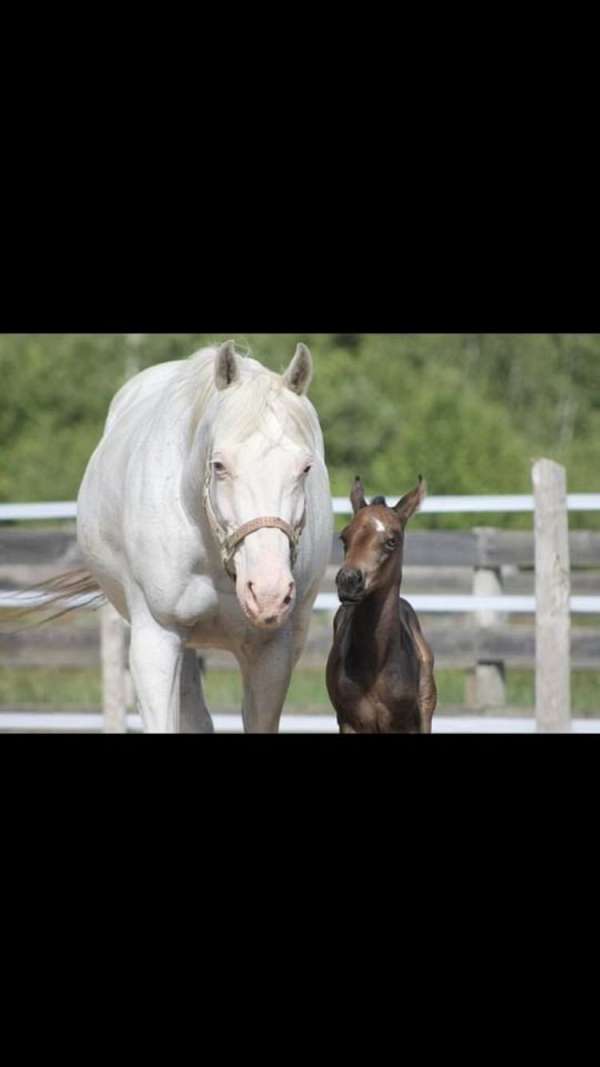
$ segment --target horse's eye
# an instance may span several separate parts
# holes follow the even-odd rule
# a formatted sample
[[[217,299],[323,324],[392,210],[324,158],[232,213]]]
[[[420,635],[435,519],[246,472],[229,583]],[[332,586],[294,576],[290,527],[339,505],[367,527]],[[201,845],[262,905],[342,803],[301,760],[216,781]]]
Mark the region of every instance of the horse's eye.
[[[224,473],[226,469],[223,463],[217,461],[213,463],[213,467],[216,473]]]
[[[397,543],[395,539],[392,538],[385,541],[385,547],[389,549],[389,550],[393,550],[396,546]]]
[[[306,475],[309,473],[312,468],[311,465],[309,465],[304,469],[303,473]]]

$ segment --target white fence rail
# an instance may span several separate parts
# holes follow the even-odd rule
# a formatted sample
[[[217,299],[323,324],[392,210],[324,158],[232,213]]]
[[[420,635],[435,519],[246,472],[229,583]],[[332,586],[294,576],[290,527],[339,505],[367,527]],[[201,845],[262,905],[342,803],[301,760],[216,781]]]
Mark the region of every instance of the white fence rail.
[[[41,502],[39,503],[16,503],[0,504],[0,521],[26,521],[50,519],[72,519],[77,517],[77,502]]]
[[[427,496],[419,513],[437,514],[534,512],[534,495],[502,495],[456,496]],[[77,502],[64,502],[18,503],[0,504],[0,521],[29,521],[49,519],[75,519],[77,514]],[[600,494],[580,494],[567,495],[567,506],[569,511],[600,511]],[[333,501],[334,514],[349,514],[351,509],[348,498],[335,497]],[[401,493],[385,494],[387,500],[394,501],[401,497]]]
[[[457,496],[449,495],[447,496],[426,496],[419,513],[441,514],[460,513],[487,513],[534,512],[534,495],[501,495]],[[568,494],[567,505],[569,511],[600,511],[600,494]],[[347,514],[351,511],[348,498],[333,498],[333,505],[335,514]],[[402,493],[383,494],[390,503],[401,499]]]
[[[458,595],[442,595],[414,594],[407,598],[416,611],[435,614],[448,614],[486,611],[503,612],[513,614],[536,614],[536,596],[516,595],[482,596],[462,594]],[[52,596],[26,591],[19,593],[0,590],[0,608],[14,609],[38,606],[53,602]],[[576,596],[570,596],[569,605],[572,614],[600,614],[600,596]],[[330,593],[318,594],[313,610],[318,611],[336,611],[340,605],[336,594]],[[90,604],[91,596],[80,596],[60,600],[60,606],[67,608],[84,608]]]

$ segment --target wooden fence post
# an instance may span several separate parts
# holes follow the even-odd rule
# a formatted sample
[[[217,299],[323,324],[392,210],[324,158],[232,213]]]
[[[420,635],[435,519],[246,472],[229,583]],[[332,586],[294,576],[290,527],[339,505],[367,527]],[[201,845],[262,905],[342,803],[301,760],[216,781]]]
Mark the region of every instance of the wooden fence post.
[[[536,605],[536,719],[538,732],[569,732],[571,727],[570,660],[570,568],[565,469],[551,460],[541,459],[533,464],[532,475],[535,505],[535,571]]]
[[[108,733],[123,733],[127,732],[126,707],[125,653],[125,627],[121,616],[109,602],[101,608],[101,649],[103,708],[103,732]]]
[[[506,706],[505,664],[501,661],[478,659],[473,670],[467,672],[466,693],[466,703],[470,708],[498,708]],[[474,567],[473,586],[473,596],[501,596],[503,592],[502,578],[500,568],[487,565]],[[474,612],[474,618],[478,626],[483,630],[497,626],[506,620],[506,614],[499,612],[485,609]],[[482,561],[486,555],[485,550],[489,529],[477,526],[473,531],[478,540],[478,556]]]

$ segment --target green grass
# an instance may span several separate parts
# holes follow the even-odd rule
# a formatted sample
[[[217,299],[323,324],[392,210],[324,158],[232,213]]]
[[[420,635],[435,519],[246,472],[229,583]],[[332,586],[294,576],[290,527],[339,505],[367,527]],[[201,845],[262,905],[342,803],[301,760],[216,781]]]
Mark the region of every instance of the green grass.
[[[101,678],[99,669],[37,669],[0,667],[0,704],[7,706],[30,705],[43,705],[67,710],[76,707],[99,707],[101,703]],[[323,670],[302,670],[294,674],[286,703],[288,709],[330,711],[331,707],[327,695]],[[241,703],[241,680],[238,671],[210,670],[205,677],[205,689],[208,706],[213,709],[239,707]],[[572,673],[572,706],[575,713],[600,713],[600,670]],[[532,708],[534,701],[534,674],[530,671],[507,671],[507,702],[510,706]],[[436,674],[440,706],[465,704],[465,672],[455,670],[438,670]]]
[[[74,669],[18,668],[1,667],[0,672],[0,704],[6,705],[33,704],[46,705],[67,710],[71,707],[98,707],[101,703],[102,695],[100,670],[88,669]]]

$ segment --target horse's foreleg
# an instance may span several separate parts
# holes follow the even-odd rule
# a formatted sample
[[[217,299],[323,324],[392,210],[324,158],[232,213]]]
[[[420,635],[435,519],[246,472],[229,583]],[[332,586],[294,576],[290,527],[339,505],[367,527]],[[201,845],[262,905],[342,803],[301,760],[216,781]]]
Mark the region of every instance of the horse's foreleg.
[[[277,733],[281,714],[289,686],[294,660],[294,646],[290,634],[280,637],[275,637],[266,644],[254,646],[252,650],[238,655],[243,681],[243,696],[242,715],[245,733]]]
[[[181,681],[184,649],[181,637],[176,633],[160,626],[151,616],[145,614],[141,617],[133,617],[131,623],[130,667],[138,701],[139,709],[146,733],[176,733],[179,729],[181,698]]]
[[[196,652],[188,647],[184,652],[181,680],[180,732],[187,733],[201,734],[214,732],[214,726],[205,702],[200,669]]]

